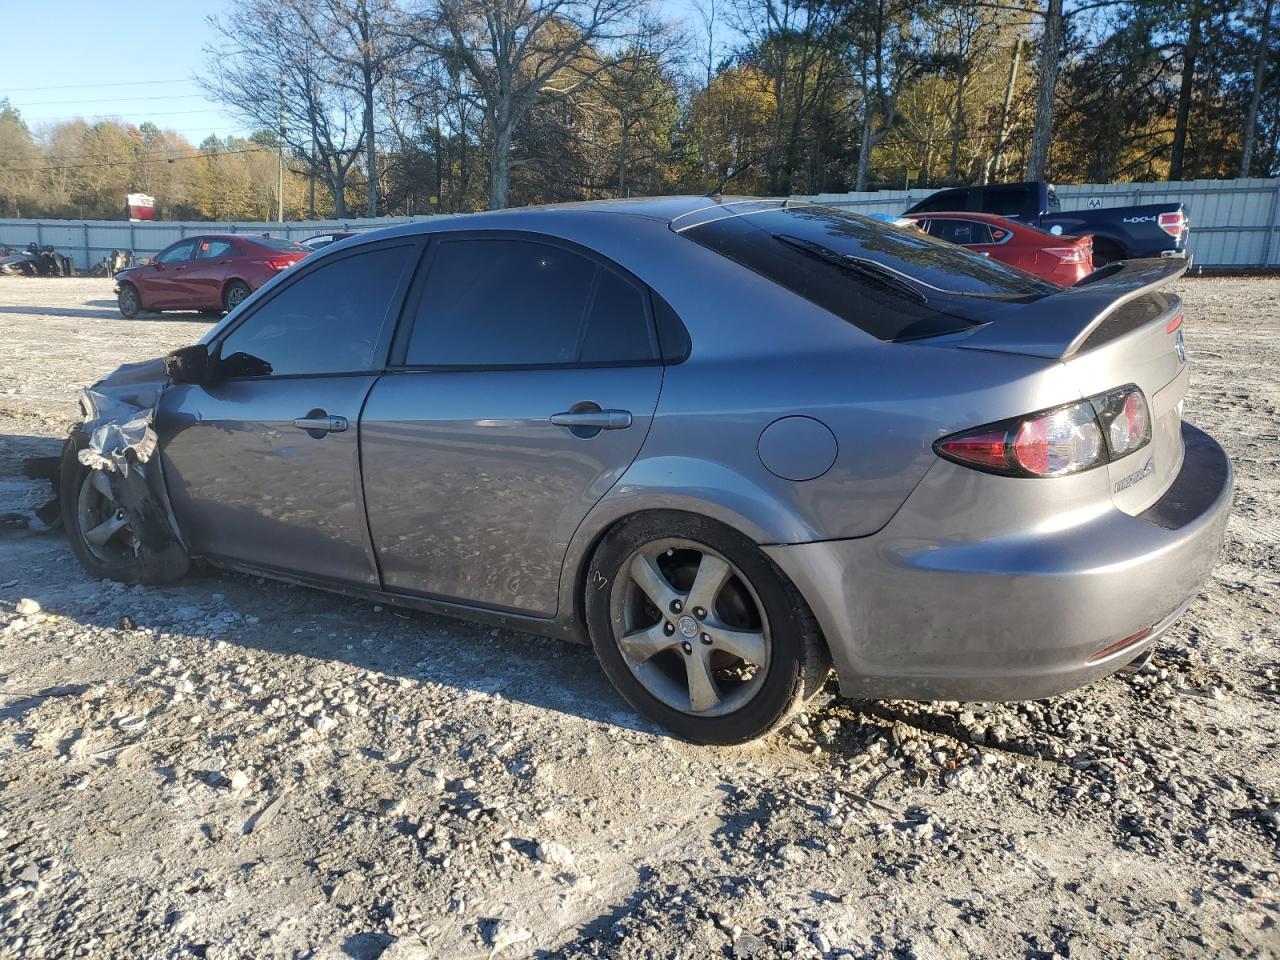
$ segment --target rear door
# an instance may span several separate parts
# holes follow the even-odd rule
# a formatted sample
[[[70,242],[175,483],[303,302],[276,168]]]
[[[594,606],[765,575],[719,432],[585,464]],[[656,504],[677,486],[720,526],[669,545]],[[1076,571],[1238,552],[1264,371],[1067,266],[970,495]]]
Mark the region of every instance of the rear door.
[[[417,237],[358,247],[345,254],[320,260],[258,303],[213,343],[213,379],[205,385],[177,385],[165,391],[157,420],[166,483],[175,514],[194,553],[323,580],[377,586],[378,578],[368,538],[360,480],[358,426],[361,408],[384,367],[394,322],[422,245]]]
[[[361,420],[363,475],[370,528],[386,589],[550,617],[556,613],[560,574],[568,543],[580,521],[634,460],[649,429],[662,378],[648,289],[625,273],[582,250],[544,237],[510,232],[445,235],[433,240],[426,275],[406,309],[406,323],[392,354],[395,368],[373,386]]]

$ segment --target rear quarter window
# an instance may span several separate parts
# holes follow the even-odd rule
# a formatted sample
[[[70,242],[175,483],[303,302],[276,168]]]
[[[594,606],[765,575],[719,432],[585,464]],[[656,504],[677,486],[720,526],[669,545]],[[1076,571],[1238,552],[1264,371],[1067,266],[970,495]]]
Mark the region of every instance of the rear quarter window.
[[[1058,287],[1014,268],[915,231],[898,230],[859,215],[816,205],[793,205],[700,223],[680,231],[682,235],[785,287],[882,341],[908,340],[959,332],[987,320],[990,300],[1027,302],[1058,291]],[[904,279],[903,284],[885,283],[840,265],[845,257],[875,264]],[[835,256],[816,255],[800,248],[806,244]]]

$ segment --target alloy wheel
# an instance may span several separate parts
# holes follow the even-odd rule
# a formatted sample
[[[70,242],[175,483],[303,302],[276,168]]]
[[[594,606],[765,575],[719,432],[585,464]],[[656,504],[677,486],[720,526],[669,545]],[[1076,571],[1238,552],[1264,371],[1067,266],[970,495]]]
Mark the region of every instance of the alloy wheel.
[[[248,296],[248,291],[242,286],[237,285],[230,288],[227,292],[227,302],[228,310],[236,309]]]
[[[127,515],[114,498],[108,478],[102,470],[90,470],[82,483],[77,502],[77,513],[80,531],[88,550],[99,560],[108,563],[117,563],[136,556],[138,544]]]
[[[769,667],[772,641],[762,602],[744,574],[731,561],[705,545],[681,539],[665,539],[641,546],[624,562],[612,588],[610,610],[615,639],[627,667],[648,692],[671,708],[694,716],[720,716],[741,709],[758,694]]]

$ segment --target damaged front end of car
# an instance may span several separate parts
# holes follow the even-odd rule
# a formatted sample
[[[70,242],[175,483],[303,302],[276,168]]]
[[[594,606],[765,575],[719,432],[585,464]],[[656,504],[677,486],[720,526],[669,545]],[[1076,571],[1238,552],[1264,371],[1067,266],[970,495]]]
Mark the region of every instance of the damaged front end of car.
[[[153,422],[160,399],[170,382],[171,358],[160,358],[123,366],[84,391],[81,400],[82,421],[73,427],[62,452],[56,486],[61,518],[77,557],[92,574],[133,583],[160,583],[178,579],[188,571],[191,560],[167,496]]]

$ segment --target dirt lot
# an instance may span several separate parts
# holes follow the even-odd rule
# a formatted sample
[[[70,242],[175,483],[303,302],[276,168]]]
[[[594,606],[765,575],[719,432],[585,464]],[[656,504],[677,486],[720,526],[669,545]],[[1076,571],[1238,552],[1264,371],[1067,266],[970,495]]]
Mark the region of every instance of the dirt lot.
[[[844,701],[833,696],[779,736],[745,748],[709,750],[674,741],[639,721],[610,690],[587,649],[206,570],[169,589],[128,589],[86,577],[59,535],[0,526],[0,956],[13,957],[740,957],[1280,956],[1280,596],[1280,414],[1280,280],[1184,282],[1195,381],[1185,414],[1224,442],[1238,470],[1236,502],[1224,554],[1208,587],[1165,641],[1149,673],[1101,682],[1073,696],[1007,706]],[[57,450],[81,386],[123,361],[142,359],[194,340],[207,327],[193,318],[124,322],[114,311],[110,281],[0,279],[0,512],[31,510],[46,492],[18,472],[22,457]]]

